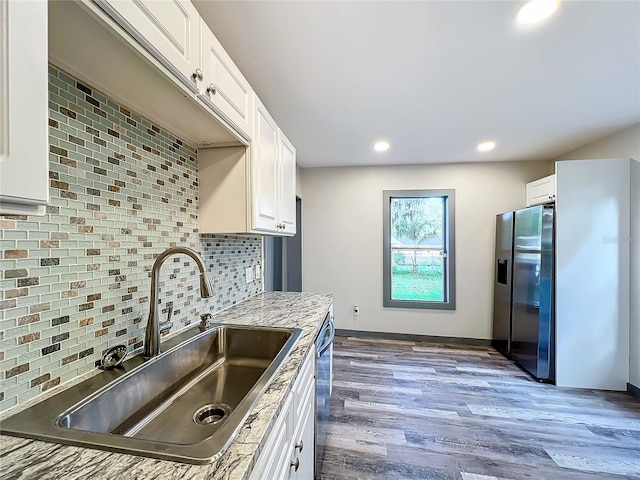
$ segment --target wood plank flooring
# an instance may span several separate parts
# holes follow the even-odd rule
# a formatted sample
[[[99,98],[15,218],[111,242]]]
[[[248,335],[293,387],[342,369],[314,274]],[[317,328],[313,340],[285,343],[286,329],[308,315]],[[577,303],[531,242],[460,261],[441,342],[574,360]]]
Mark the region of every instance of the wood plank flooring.
[[[322,469],[322,480],[385,479],[528,480],[605,480],[640,479],[640,401],[625,393],[560,388],[537,382],[493,349],[486,347],[342,337],[336,337],[334,348],[334,377],[331,420]]]

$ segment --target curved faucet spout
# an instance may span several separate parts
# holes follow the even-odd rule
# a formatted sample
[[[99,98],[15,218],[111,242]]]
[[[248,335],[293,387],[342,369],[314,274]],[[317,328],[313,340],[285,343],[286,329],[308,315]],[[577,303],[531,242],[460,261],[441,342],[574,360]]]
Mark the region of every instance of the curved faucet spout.
[[[202,259],[197,252],[189,248],[179,246],[170,248],[161,253],[156,259],[152,267],[150,309],[148,320],[145,333],[144,350],[144,358],[148,359],[158,355],[160,351],[160,326],[159,315],[157,309],[159,285],[159,274],[161,266],[168,257],[175,254],[185,254],[191,257],[195,261],[200,273],[200,295],[202,299],[213,296],[213,290],[209,280],[206,275],[206,268]]]

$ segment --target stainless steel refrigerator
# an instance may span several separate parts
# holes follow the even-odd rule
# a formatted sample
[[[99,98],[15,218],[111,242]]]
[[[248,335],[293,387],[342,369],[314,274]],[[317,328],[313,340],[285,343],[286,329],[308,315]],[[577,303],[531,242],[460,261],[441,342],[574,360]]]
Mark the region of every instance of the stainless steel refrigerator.
[[[555,382],[555,316],[554,297],[555,293],[554,266],[554,206],[541,205],[498,216],[496,244],[496,279],[494,293],[494,343],[501,352],[511,356],[518,364],[540,380]],[[512,215],[513,245],[509,253],[508,244],[509,214]]]
[[[495,264],[493,327],[492,345],[507,357],[511,357],[511,334],[512,312],[512,283],[513,261],[513,240],[514,212],[507,212],[496,216]]]

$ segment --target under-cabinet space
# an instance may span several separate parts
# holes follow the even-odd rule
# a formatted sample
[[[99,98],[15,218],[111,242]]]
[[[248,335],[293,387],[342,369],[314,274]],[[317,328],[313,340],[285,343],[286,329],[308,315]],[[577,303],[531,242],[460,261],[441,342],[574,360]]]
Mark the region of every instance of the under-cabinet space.
[[[157,15],[168,31],[162,32],[159,25],[152,27],[161,30],[155,33],[149,24],[144,31],[146,42],[141,44],[142,33],[132,28],[126,29],[93,1],[49,1],[49,61],[76,78],[93,86],[132,110],[139,112],[151,121],[195,146],[210,145],[239,145],[248,143],[246,136],[229,125],[221,115],[198,99],[199,85],[197,80],[200,70],[200,18],[193,19],[194,12],[182,15],[182,21],[191,23],[191,27],[174,25],[175,18],[163,9],[185,9],[183,2],[161,8]],[[146,14],[144,4],[151,3],[153,10],[160,2],[114,2],[119,9],[139,9],[134,17],[144,24]],[[180,49],[171,41],[173,37],[179,38]]]
[[[199,199],[198,211],[199,233],[247,233],[251,231],[251,191],[251,167],[249,159],[249,150],[245,147],[226,147],[222,148],[199,149],[198,156]]]
[[[136,40],[194,93],[198,92],[197,82],[198,78],[197,70],[200,66],[200,29],[201,23],[199,14],[189,0],[158,1],[150,0],[125,1],[119,0],[93,0],[97,5],[112,17]]]

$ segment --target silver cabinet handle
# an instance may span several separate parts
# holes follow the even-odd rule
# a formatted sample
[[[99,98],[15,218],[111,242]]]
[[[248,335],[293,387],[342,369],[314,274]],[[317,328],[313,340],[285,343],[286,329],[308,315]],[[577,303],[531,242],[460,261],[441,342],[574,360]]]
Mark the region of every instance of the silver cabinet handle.
[[[304,447],[303,441],[301,440],[300,442],[295,444],[294,452],[295,450],[299,450],[299,452],[302,452]]]
[[[291,461],[290,464],[290,468],[293,467],[294,467],[294,471],[296,472],[298,471],[300,462],[299,463],[299,458],[296,457],[295,463],[294,461]]]
[[[203,79],[203,74],[201,70],[202,69],[197,68],[193,74],[192,73],[192,78],[195,79],[202,81]]]
[[[212,83],[210,83],[206,91],[212,95],[215,95],[216,93],[216,88],[214,84]]]

